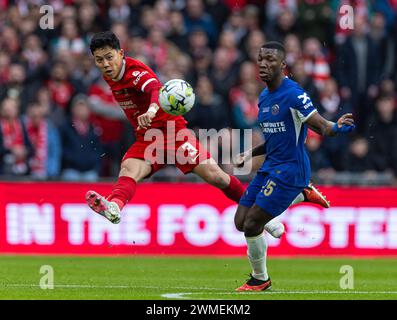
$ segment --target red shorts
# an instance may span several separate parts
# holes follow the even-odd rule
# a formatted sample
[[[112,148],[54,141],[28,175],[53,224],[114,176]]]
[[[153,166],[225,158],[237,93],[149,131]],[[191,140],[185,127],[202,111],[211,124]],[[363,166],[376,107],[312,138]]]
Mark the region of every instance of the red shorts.
[[[153,175],[156,172],[167,165],[174,165],[185,174],[191,172],[197,165],[203,161],[211,158],[211,154],[203,147],[192,132],[183,125],[177,125],[175,129],[155,128],[151,130],[147,129],[145,136],[142,134],[137,136],[137,141],[132,144],[123,157],[122,161],[131,158],[143,159],[151,164],[152,170],[149,176]]]

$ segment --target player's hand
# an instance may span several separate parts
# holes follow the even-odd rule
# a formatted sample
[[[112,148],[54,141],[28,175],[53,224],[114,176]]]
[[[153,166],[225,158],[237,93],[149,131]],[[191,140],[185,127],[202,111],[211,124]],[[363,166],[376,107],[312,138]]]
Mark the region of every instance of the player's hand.
[[[233,162],[234,166],[238,168],[243,167],[245,162],[249,159],[249,155],[245,152],[239,154],[234,158]]]
[[[147,129],[151,124],[152,120],[155,116],[155,113],[151,111],[147,111],[147,112],[141,115],[137,118],[138,124],[138,130],[144,128],[142,129]]]
[[[353,115],[351,113],[347,113],[340,117],[336,123],[334,125],[332,129],[335,132],[340,132],[342,133],[351,132],[355,127]]]

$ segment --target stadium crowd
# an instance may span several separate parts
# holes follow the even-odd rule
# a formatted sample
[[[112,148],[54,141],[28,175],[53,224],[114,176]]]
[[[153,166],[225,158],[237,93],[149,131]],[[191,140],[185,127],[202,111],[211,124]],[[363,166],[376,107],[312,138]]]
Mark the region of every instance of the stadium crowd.
[[[334,122],[342,113],[353,112],[358,126],[354,134],[326,139],[309,130],[306,144],[310,155],[314,178],[322,182],[351,183],[368,182],[396,183],[397,171],[397,42],[397,0],[282,0],[112,0],[108,1],[76,0],[59,1],[23,0],[1,0],[0,8],[0,175],[5,178],[53,179],[95,181],[102,177],[116,177],[122,156],[134,138],[130,127],[95,65],[88,46],[90,39],[95,32],[111,29],[119,38],[127,54],[151,66],[163,82],[173,78],[183,78],[193,85],[196,95],[196,105],[186,116],[191,129],[254,128],[253,143],[261,142],[261,133],[257,124],[258,96],[264,86],[258,75],[256,62],[258,50],[267,40],[281,41],[285,46],[288,75],[302,86],[312,98],[321,114]],[[349,3],[354,9],[354,29],[344,29],[340,21],[345,18],[338,8]],[[39,27],[43,14],[39,8],[49,4],[54,10],[54,27],[49,29]],[[168,180],[179,175],[171,168],[164,172]]]

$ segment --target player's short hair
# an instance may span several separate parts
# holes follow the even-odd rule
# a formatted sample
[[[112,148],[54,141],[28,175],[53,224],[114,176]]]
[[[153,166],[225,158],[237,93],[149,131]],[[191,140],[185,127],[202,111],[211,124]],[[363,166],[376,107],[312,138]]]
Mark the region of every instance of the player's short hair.
[[[284,46],[280,42],[274,41],[268,41],[270,42],[266,42],[261,48],[266,49],[275,49],[279,51],[281,53],[282,59],[284,59],[286,55],[286,52]]]
[[[90,50],[92,54],[93,54],[95,50],[106,47],[109,47],[113,49],[119,50],[120,48],[120,44],[119,40],[115,34],[111,31],[103,31],[105,32],[100,32],[95,34],[92,38],[90,44]]]

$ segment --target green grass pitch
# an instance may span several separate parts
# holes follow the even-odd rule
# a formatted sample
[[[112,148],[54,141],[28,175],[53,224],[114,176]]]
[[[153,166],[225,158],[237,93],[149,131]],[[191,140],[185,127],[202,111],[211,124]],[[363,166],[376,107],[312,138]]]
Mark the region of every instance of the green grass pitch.
[[[237,300],[306,299],[397,299],[397,259],[321,259],[311,258],[301,259],[295,258],[287,259],[268,257],[268,268],[273,284],[271,291],[255,293],[238,293],[233,290],[243,283],[250,270],[247,258],[203,257],[125,256],[99,257],[39,256],[0,256],[0,299],[136,299],[140,300],[181,299],[228,299]],[[41,290],[39,283],[44,274],[40,274],[40,268],[44,265],[52,266],[54,273],[54,289]],[[339,272],[342,265],[352,266],[354,273],[354,289],[342,290],[339,282],[344,275]]]

